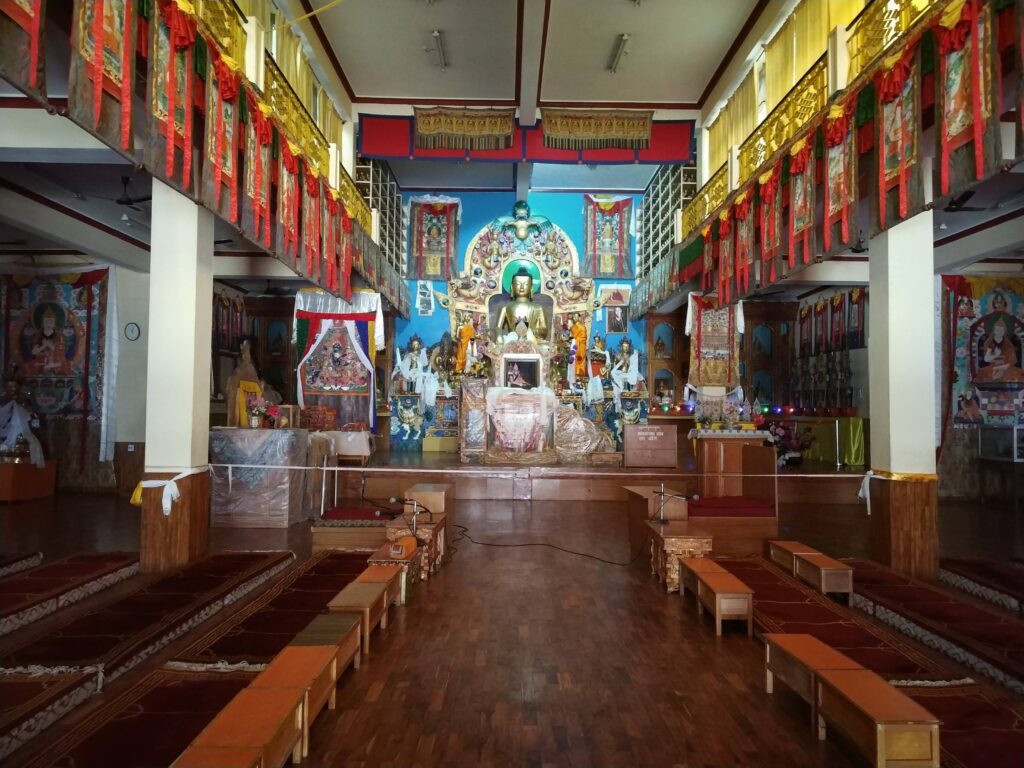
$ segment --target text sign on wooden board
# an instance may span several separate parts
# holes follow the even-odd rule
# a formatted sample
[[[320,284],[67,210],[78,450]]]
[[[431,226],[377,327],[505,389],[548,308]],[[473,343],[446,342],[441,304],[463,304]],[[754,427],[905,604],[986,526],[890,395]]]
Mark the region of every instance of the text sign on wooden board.
[[[675,468],[677,464],[677,425],[638,425],[626,425],[624,437],[624,464],[628,467],[658,467]]]

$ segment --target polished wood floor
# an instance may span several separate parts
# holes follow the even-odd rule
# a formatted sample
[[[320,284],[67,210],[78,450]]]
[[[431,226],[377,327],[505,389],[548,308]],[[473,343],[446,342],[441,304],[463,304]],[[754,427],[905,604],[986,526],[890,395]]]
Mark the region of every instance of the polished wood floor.
[[[860,766],[847,745],[832,740],[819,744],[809,732],[807,706],[783,690],[769,697],[763,691],[763,646],[736,626],[717,639],[708,615],[699,620],[692,601],[665,594],[650,576],[646,551],[629,552],[624,518],[617,503],[460,501],[455,516],[477,543],[464,538],[438,576],[414,589],[408,606],[394,610],[392,621],[359,671],[347,673],[339,688],[338,709],[323,714],[314,729],[309,765],[384,766],[669,766]],[[6,551],[43,549],[48,559],[83,550],[134,549],[138,541],[138,511],[124,502],[102,497],[62,496],[48,502],[0,506],[0,538]],[[868,522],[863,506],[785,505],[780,516],[780,535],[801,539],[835,555],[866,555]],[[940,508],[943,553],[1007,558],[1020,549],[1020,525],[1000,510],[943,504]],[[309,532],[301,524],[286,531],[214,529],[212,547],[237,549],[290,547],[302,558],[310,552]],[[484,546],[484,542],[504,544],[548,543],[626,565],[616,565],[544,547]],[[140,676],[173,652],[177,644],[132,675]]]

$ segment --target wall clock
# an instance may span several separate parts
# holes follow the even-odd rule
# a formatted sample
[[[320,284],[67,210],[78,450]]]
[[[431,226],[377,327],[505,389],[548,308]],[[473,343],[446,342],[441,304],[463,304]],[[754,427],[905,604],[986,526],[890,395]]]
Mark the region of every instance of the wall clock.
[[[124,335],[127,340],[134,341],[140,337],[140,327],[137,323],[131,322],[126,325],[124,329]]]

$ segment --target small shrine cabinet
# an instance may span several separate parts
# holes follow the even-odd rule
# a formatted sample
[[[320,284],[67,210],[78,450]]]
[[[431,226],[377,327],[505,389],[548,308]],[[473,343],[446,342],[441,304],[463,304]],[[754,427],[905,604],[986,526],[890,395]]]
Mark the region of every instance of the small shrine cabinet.
[[[751,401],[758,400],[763,404],[784,404],[793,402],[790,372],[798,308],[797,302],[744,301],[743,305],[745,325],[742,347],[743,372],[742,381],[745,395]]]
[[[685,313],[680,310],[674,313],[660,314],[648,313],[647,318],[647,380],[652,402],[659,404],[659,392],[665,392],[667,397],[666,402],[672,404],[683,401],[683,388],[688,378],[689,358],[689,340],[684,331]]]

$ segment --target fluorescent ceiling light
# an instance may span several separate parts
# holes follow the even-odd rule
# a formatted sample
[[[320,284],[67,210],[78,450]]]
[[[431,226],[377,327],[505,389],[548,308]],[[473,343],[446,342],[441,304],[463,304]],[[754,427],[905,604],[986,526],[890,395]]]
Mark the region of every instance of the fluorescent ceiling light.
[[[623,56],[628,54],[627,44],[631,36],[627,33],[622,33],[617,41],[609,69],[612,74],[616,73],[621,63]]]

